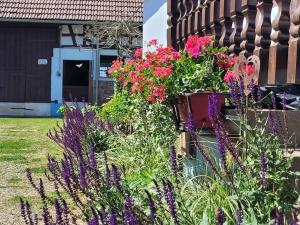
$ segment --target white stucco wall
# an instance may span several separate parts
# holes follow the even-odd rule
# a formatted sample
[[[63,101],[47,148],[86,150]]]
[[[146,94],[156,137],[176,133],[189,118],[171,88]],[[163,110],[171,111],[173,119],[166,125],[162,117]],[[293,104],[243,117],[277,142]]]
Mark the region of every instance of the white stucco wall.
[[[165,0],[144,0],[144,13],[143,34],[143,38],[144,48],[145,46],[148,41],[154,38],[158,39],[159,43],[164,45],[165,47],[167,44],[167,17],[168,19],[167,12],[167,1]]]

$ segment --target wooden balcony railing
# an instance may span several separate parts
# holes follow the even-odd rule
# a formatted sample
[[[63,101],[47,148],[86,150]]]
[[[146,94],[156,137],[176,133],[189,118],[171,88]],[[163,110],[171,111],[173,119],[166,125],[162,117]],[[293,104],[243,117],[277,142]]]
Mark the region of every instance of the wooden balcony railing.
[[[214,35],[217,45],[222,46],[228,46],[231,52],[248,57],[253,54],[258,56],[261,61],[259,80],[259,85],[271,85],[300,84],[300,0],[168,0],[168,44],[176,49],[183,49],[188,36],[194,34],[201,35]]]

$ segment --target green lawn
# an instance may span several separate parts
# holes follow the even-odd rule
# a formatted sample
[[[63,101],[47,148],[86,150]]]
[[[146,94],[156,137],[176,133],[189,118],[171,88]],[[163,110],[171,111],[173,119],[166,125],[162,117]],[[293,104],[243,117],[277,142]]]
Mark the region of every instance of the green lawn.
[[[34,190],[30,186],[27,181],[25,172],[26,168],[31,168],[36,177],[42,176],[45,170],[47,163],[47,155],[49,154],[53,156],[60,157],[61,155],[61,149],[45,135],[49,130],[56,126],[57,122],[61,123],[62,119],[52,118],[0,118],[0,225],[19,224],[17,220],[20,220],[18,212],[19,211],[18,200],[20,196],[30,199],[32,199],[36,197]],[[24,224],[21,221],[20,224]]]

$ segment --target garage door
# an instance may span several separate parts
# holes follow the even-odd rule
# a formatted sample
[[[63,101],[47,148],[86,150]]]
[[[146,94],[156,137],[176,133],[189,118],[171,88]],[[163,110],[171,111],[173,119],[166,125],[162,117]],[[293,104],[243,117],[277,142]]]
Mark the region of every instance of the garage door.
[[[31,25],[25,26],[16,26],[0,25],[0,42],[2,46],[0,48],[0,102],[20,102],[45,103],[50,102],[51,69],[51,59],[53,52],[53,48],[58,47],[58,29],[56,26],[44,27]]]

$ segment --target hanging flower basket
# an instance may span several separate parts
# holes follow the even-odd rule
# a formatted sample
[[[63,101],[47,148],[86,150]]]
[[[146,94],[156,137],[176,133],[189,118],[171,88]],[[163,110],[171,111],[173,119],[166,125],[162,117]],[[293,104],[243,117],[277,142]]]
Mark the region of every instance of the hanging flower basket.
[[[193,119],[194,124],[196,129],[211,129],[212,125],[209,118],[208,112],[208,108],[209,96],[212,95],[212,92],[199,92],[197,93],[192,93],[184,95],[181,95],[177,97],[177,102],[175,106],[175,109],[177,121],[182,128],[185,129],[188,121],[189,115],[191,115]],[[226,94],[221,93],[220,95],[220,99],[219,110],[221,110],[222,105],[226,104],[225,103],[225,96]]]

